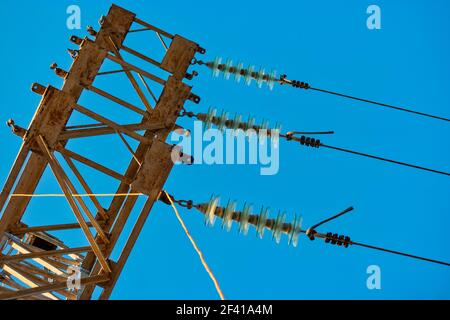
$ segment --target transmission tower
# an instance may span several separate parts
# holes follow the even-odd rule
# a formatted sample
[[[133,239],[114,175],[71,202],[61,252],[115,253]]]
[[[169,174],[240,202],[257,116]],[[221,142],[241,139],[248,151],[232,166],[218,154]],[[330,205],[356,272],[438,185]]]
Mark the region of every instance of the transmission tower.
[[[68,50],[74,61],[68,72],[54,64],[50,67],[65,81],[61,89],[50,86],[46,87],[36,83],[32,85],[32,91],[42,96],[36,112],[28,128],[22,128],[9,119],[8,124],[15,134],[23,138],[23,142],[1,193],[0,204],[1,217],[0,222],[0,267],[2,271],[0,277],[0,299],[90,299],[96,285],[102,289],[100,299],[108,299],[149,214],[173,166],[171,156],[173,147],[164,142],[170,132],[176,128],[175,121],[187,100],[199,103],[199,98],[191,92],[191,87],[183,83],[183,79],[193,77],[186,72],[195,54],[205,52],[198,44],[178,35],[173,35],[137,18],[135,14],[113,4],[108,14],[100,19],[101,28],[97,31],[89,26],[88,31],[94,40],[88,37],[81,39],[73,35],[70,41],[79,47]],[[47,167],[51,169],[67,200],[75,218],[73,223],[33,226],[25,224],[22,220],[31,198],[27,196],[34,193]],[[123,172],[117,172],[68,148],[70,141],[101,135],[118,135],[130,152],[129,167]],[[104,98],[111,102],[110,106],[127,108],[140,117],[140,121],[130,124],[117,123],[87,106],[80,105],[79,100],[83,91],[88,91]],[[138,107],[96,86],[95,81],[97,77],[119,72],[125,73],[146,109]],[[79,168],[81,164],[118,180],[118,187],[106,208],[102,206]],[[130,32],[153,31],[161,42],[165,53],[161,63],[123,44]],[[118,259],[114,262],[110,257],[140,194],[146,197],[145,203]],[[63,236],[55,237],[51,232],[79,229],[87,240],[88,245],[81,247],[68,247]],[[123,59],[124,52],[169,73],[166,80]],[[71,267],[80,269],[82,273],[80,288],[67,288]],[[75,112],[91,119],[93,124],[67,125]],[[111,72],[99,72],[105,61],[114,62],[121,69]],[[127,141],[127,137],[139,142],[135,151]],[[89,204],[80,196],[79,185],[87,196]],[[60,207],[49,207],[45,210],[57,213]],[[136,75],[140,78],[147,94],[138,83]],[[131,31],[132,26],[139,27]],[[77,180],[70,179],[70,174]]]
[[[284,234],[290,245],[297,246],[301,234],[312,240],[321,239],[325,243],[344,248],[356,246],[446,266],[450,263],[363,243],[336,232],[319,232],[317,228],[352,211],[352,206],[308,228],[302,228],[302,217],[295,215],[293,222],[286,222],[286,213],[280,212],[271,219],[268,208],[262,207],[259,215],[255,214],[251,204],[246,203],[242,210],[236,210],[236,202],[231,200],[223,207],[218,196],[212,196],[209,202],[197,203],[191,200],[180,200],[163,189],[175,160],[192,164],[192,157],[184,154],[179,148],[165,142],[173,130],[185,130],[175,123],[179,117],[195,118],[210,128],[250,131],[277,141],[281,139],[312,149],[330,149],[446,176],[448,172],[326,144],[315,135],[333,134],[333,131],[309,132],[295,131],[281,132],[281,126],[270,127],[267,121],[257,125],[253,116],[244,122],[240,114],[231,119],[225,110],[219,115],[213,107],[206,113],[194,113],[185,106],[186,102],[199,103],[200,99],[183,80],[198,76],[197,72],[188,73],[190,65],[207,66],[216,77],[221,73],[226,80],[233,76],[236,81],[255,82],[259,87],[280,85],[330,94],[445,122],[450,121],[446,118],[314,87],[305,82],[290,79],[273,71],[268,72],[228,60],[223,64],[221,57],[207,63],[197,59],[196,54],[204,54],[205,50],[196,43],[178,35],[173,35],[139,19],[131,12],[113,5],[107,16],[100,18],[100,30],[88,27],[89,37],[82,39],[72,35],[70,41],[79,47],[68,51],[74,62],[67,72],[54,63],[51,67],[64,81],[62,89],[33,83],[32,91],[42,96],[39,106],[28,128],[23,128],[10,119],[7,123],[15,134],[24,140],[0,195],[0,299],[92,299],[95,288],[100,288],[100,300],[109,298],[155,202],[159,201],[172,206],[186,233],[215,284],[220,297],[225,298],[219,285],[177,211],[177,206],[196,210],[205,216],[206,225],[214,225],[217,218],[221,219],[223,229],[231,230],[233,223],[238,224],[240,233],[247,234],[250,226],[254,227],[258,236],[262,238],[266,230],[273,233],[272,237],[278,244]],[[50,168],[63,193],[43,196],[62,196],[66,199],[75,218],[73,222],[56,224],[58,214],[51,215],[55,220],[54,224],[34,226],[27,225],[23,219],[32,198],[40,196],[35,192],[46,168]],[[122,143],[129,155],[128,166],[121,171],[110,169],[116,159],[102,156],[102,161],[96,161],[72,149],[72,142],[100,136],[114,136]],[[127,46],[124,42],[130,34],[146,31],[153,32],[161,43],[164,54],[161,62]],[[140,101],[140,107],[97,86],[96,79],[122,73],[127,78]],[[109,107],[131,112],[138,121],[126,124],[112,119],[106,113],[80,103],[81,95],[87,92],[107,101]],[[118,188],[112,194],[95,193],[84,171],[85,167],[108,176],[116,182]],[[70,239],[60,231],[76,230],[85,236],[86,246],[70,246]],[[146,199],[129,234],[124,235],[125,226],[132,213],[138,206],[138,197]],[[105,64],[113,64],[120,69],[102,71]],[[122,249],[117,259],[111,258],[114,249]],[[128,238],[122,247],[117,244],[122,236]],[[49,208],[45,209],[57,214],[61,207]],[[107,206],[99,197],[109,196]],[[134,140],[137,146],[133,148],[128,139]],[[146,71],[148,66],[158,71]],[[86,120],[79,124],[80,115]]]

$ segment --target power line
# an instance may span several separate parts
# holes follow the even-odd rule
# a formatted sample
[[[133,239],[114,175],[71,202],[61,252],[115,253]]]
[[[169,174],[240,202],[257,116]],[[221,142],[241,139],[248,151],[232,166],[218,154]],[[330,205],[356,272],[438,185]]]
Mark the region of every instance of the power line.
[[[362,156],[378,160],[396,164],[413,168],[417,169],[431,172],[444,175],[450,176],[450,173],[433,169],[428,168],[421,166],[411,164],[381,157],[364,153],[333,146],[328,145],[321,143],[320,146],[335,150],[353,154]]]
[[[405,162],[394,160],[373,155],[366,153],[361,152],[328,145],[323,143],[318,139],[305,136],[295,137],[290,131],[286,134],[280,134],[280,137],[284,138],[289,141],[293,140],[299,143],[304,146],[309,147],[317,148],[322,147],[344,152],[382,161],[388,162],[408,167],[421,170],[427,171],[444,175],[450,176],[450,173],[443,171],[428,168]]]
[[[448,118],[438,116],[422,112],[416,111],[409,109],[388,104],[375,101],[344,94],[323,89],[313,87],[309,87],[308,89],[320,92],[338,96],[350,99],[367,103],[393,109],[396,110],[410,113],[439,120],[450,122],[450,119]]]
[[[410,258],[424,261],[432,263],[446,266],[450,266],[450,263],[438,260],[428,258],[407,253],[389,249],[371,245],[353,241],[349,237],[345,240],[344,236],[338,236],[340,235],[330,233],[324,234],[316,232],[313,230],[308,230],[302,233],[309,234],[310,239],[313,240],[316,238],[321,238],[327,243],[329,243],[340,246],[344,246],[348,247],[349,245],[353,245],[363,247],[369,249],[380,251],[397,255],[399,255]]]
[[[329,145],[322,143],[320,139],[313,138],[305,136],[304,135],[300,137],[295,137],[291,131],[286,134],[280,134],[280,137],[284,138],[289,141],[293,140],[299,143],[304,146],[316,148],[323,147],[339,151],[357,155],[366,157],[382,161],[396,164],[413,168],[417,169],[431,172],[444,175],[450,176],[450,173],[429,168],[404,162],[399,161],[386,158],[356,151],[342,148]]]
[[[450,263],[432,259],[419,256],[406,253],[392,250],[380,247],[370,245],[352,241],[352,245],[353,245],[359,246],[371,249],[385,252],[389,253],[403,256],[411,258],[429,262],[437,264],[445,265],[446,266],[450,266]]]

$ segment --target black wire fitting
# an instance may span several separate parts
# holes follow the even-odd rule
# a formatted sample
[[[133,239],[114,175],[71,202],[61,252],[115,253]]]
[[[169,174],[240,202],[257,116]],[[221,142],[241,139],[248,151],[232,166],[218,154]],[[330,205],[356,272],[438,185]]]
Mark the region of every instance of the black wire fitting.
[[[320,139],[310,138],[312,137],[301,136],[300,141],[299,139],[300,144],[306,146],[315,148],[319,148],[321,146],[321,142]]]
[[[182,108],[179,115],[180,117],[184,117],[186,116],[190,118],[196,117],[196,113],[195,115],[194,112],[188,111],[186,109]]]
[[[188,209],[192,209],[194,207],[193,202],[192,200],[180,200],[176,202],[179,204],[179,205]]]
[[[329,232],[326,234],[325,243],[329,243],[333,245],[342,246],[346,247],[347,249],[350,244],[351,246],[351,240],[349,236],[340,235],[336,233]]]
[[[190,63],[192,65],[203,65],[207,63],[203,62],[205,61],[199,60],[194,57],[194,59],[193,57]]]
[[[287,79],[287,75],[286,74],[282,74],[284,75],[281,75],[279,80],[281,85],[286,84],[290,85],[295,88],[297,88],[306,89],[306,90],[311,88],[311,86],[306,82],[294,80],[291,80]]]
[[[294,80],[292,80],[292,86],[296,88],[307,89],[305,90],[310,89],[310,85],[308,83],[300,81]]]
[[[285,135],[284,136],[287,141],[291,141],[293,140],[299,142],[301,145],[309,147],[318,148],[321,146],[321,140],[319,139],[309,137],[305,136],[304,135],[299,138],[296,137],[295,138],[293,133],[288,133]]]

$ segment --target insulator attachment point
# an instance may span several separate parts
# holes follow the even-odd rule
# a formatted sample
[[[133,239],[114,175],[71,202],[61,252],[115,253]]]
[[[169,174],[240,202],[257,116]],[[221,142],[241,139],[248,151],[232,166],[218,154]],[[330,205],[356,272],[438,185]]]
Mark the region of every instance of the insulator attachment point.
[[[77,58],[77,57],[79,54],[79,50],[76,50],[68,48],[67,50],[69,54],[72,58],[73,59]]]
[[[203,48],[199,46],[198,46],[196,51],[201,54],[205,54],[206,52],[207,51]]]
[[[70,38],[70,41],[75,44],[77,45],[81,45],[81,44],[83,40],[83,39],[80,38],[74,35],[73,34]]]
[[[317,231],[314,230],[310,228],[306,230],[306,234],[311,241],[315,240],[315,234],[317,234]]]
[[[27,130],[15,124],[15,121],[12,119],[8,119],[6,123],[8,127],[10,127],[13,134],[17,135],[18,136],[23,138],[26,135],[27,131]]]
[[[201,100],[202,99],[198,96],[192,93],[191,93],[189,97],[189,100],[195,103],[195,104],[199,104]]]
[[[63,70],[64,69],[59,68],[57,63],[53,63],[50,65],[50,69],[54,70],[56,75],[61,76],[59,77],[65,78],[67,75],[68,74],[67,71]]]
[[[35,93],[41,95],[43,95],[46,89],[46,87],[38,83],[33,83],[31,87],[31,90]]]
[[[97,31],[91,26],[87,26],[87,30],[86,28],[87,31],[91,36],[96,37],[97,35]]]

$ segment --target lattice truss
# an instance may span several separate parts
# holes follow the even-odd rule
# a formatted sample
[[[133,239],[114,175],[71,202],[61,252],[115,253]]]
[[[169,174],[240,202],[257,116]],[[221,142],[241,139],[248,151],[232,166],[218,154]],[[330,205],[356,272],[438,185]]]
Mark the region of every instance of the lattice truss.
[[[0,271],[0,299],[91,299],[95,288],[100,288],[100,299],[108,299],[154,203],[158,198],[173,165],[171,157],[172,147],[164,142],[172,130],[178,128],[175,123],[186,101],[190,100],[197,104],[200,100],[182,80],[193,78],[187,71],[196,53],[205,53],[203,49],[193,42],[178,35],[172,35],[137,18],[134,14],[113,4],[107,16],[101,18],[99,31],[89,28],[90,38],[81,39],[73,35],[70,40],[80,48],[68,50],[74,60],[68,72],[54,64],[50,67],[65,80],[62,89],[33,83],[32,91],[42,96],[39,106],[28,128],[24,129],[10,121],[14,133],[23,138],[23,142],[1,193],[0,200]],[[48,202],[45,210],[52,213],[52,218],[56,221],[63,216],[70,216],[73,222],[34,226],[24,224],[24,217],[30,216],[31,221],[42,221],[27,210],[32,198],[25,196],[35,193],[42,177],[48,178],[51,174],[68,200],[67,214],[60,212],[66,209],[60,202]],[[126,37],[135,37],[138,31],[151,31],[161,43],[161,62],[124,45]],[[129,102],[101,87],[101,83],[121,76],[136,94],[136,103]],[[99,198],[91,187],[93,171],[111,177],[111,186],[118,187],[111,198]],[[90,156],[80,154],[76,149],[84,145],[99,157],[102,148],[127,152],[128,158],[125,168],[115,169],[124,159],[100,157],[97,161]],[[69,289],[66,282],[71,275],[70,267],[78,267],[82,272],[81,287]],[[123,235],[126,221],[136,209],[138,213],[136,222],[129,235]],[[85,242],[79,246],[68,245],[67,233],[72,236],[76,231]],[[123,236],[127,239],[123,248],[117,248],[118,239]],[[117,260],[111,260],[113,250],[121,252]],[[138,200],[139,194],[146,195],[142,205]],[[123,119],[136,119],[134,123],[123,123]],[[144,71],[152,67],[154,72]]]

